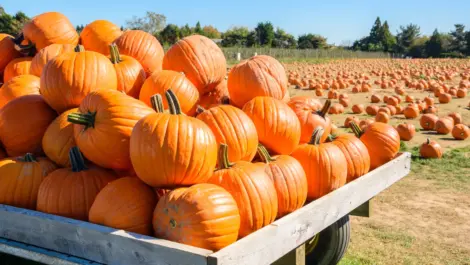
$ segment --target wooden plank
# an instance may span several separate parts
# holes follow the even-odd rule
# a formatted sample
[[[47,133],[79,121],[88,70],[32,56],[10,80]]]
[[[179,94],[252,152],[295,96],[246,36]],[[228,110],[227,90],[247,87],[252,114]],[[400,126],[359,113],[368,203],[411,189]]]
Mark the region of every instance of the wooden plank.
[[[411,153],[403,153],[393,160],[356,180],[286,216],[225,248],[209,256],[210,264],[226,265],[233,264],[259,265],[270,264],[283,256],[354,209],[408,174],[410,170]]]
[[[302,245],[291,251],[273,263],[273,265],[305,265],[305,244],[302,244]]]
[[[349,213],[350,215],[354,216],[365,217],[369,217],[371,216],[372,206],[372,199],[371,199],[362,204],[358,207]]]
[[[105,264],[143,264],[162,265],[207,264],[207,256],[213,252],[210,251],[159,239],[80,221],[9,206],[0,205],[0,237],[79,257]]]

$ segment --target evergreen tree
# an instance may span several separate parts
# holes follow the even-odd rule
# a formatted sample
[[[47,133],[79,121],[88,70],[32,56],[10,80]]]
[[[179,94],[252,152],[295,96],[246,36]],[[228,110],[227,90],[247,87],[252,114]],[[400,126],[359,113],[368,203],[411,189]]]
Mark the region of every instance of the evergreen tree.
[[[391,52],[395,46],[396,44],[396,39],[390,31],[389,26],[387,21],[386,20],[382,26],[380,40],[381,43],[383,48],[383,51],[387,52]]]
[[[440,57],[440,56],[443,51],[443,39],[441,35],[436,28],[435,30],[430,38],[428,42],[426,42],[426,50],[427,56],[433,57],[435,58]]]
[[[377,17],[372,28],[371,29],[369,36],[369,43],[376,45],[381,44],[381,37],[383,36],[382,29],[382,24],[380,18],[381,17]]]
[[[195,29],[194,27],[194,32],[195,34],[199,34],[202,35],[203,33],[203,31],[199,21],[196,23]]]

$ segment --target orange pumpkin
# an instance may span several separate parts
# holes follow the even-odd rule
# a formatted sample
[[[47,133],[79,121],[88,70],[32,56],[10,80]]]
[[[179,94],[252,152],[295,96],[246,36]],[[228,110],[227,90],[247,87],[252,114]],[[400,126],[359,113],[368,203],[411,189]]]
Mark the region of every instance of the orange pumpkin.
[[[461,88],[457,90],[456,96],[459,98],[465,98],[467,95],[467,89],[465,88]]]
[[[450,94],[446,93],[441,93],[439,96],[439,103],[444,104],[448,103],[452,100],[452,96]]]
[[[384,123],[388,123],[390,119],[389,113],[388,115],[386,112],[378,112],[375,118],[376,123],[377,122]]]
[[[450,133],[452,129],[454,126],[454,120],[450,117],[444,117],[438,119],[435,124],[435,129],[438,134],[446,135],[446,134]]]
[[[334,136],[332,143],[339,147],[343,153],[346,159],[347,163],[347,182],[352,181],[360,177],[369,172],[370,166],[370,156],[366,147],[358,138],[353,135],[349,134],[343,134],[338,136]]]
[[[442,148],[436,141],[432,141],[428,138],[426,142],[421,145],[420,150],[420,156],[424,158],[436,158],[438,159],[442,157],[443,153]]]
[[[371,103],[377,103],[381,102],[381,100],[379,96],[375,94],[374,93],[371,97]]]
[[[15,45],[13,37],[7,34],[1,33],[0,34],[0,82],[2,81],[1,76],[9,62],[16,58],[20,57],[21,54],[15,49]]]
[[[109,55],[110,53],[109,45],[111,45],[117,38],[121,36],[122,32],[118,26],[109,21],[105,20],[96,20],[91,23],[86,25],[80,34],[81,45],[82,44],[86,50],[92,51],[100,53],[104,55]]]
[[[448,117],[450,117],[454,120],[454,124],[459,124],[463,123],[462,115],[460,113],[456,112],[452,112],[448,114]]]
[[[460,140],[464,140],[468,138],[470,134],[470,130],[466,125],[462,124],[457,124],[453,127],[452,131],[452,135],[455,139]]]
[[[413,124],[407,123],[402,123],[397,126],[396,129],[399,134],[401,140],[406,141],[410,141],[414,136],[416,132],[415,126]]]
[[[40,50],[33,58],[31,62],[30,71],[31,74],[40,77],[43,69],[46,64],[51,60],[60,55],[69,52],[74,52],[75,46],[71,44],[52,44]]]
[[[413,105],[409,104],[403,111],[403,115],[404,113],[405,118],[410,119],[414,119],[418,117],[420,112],[418,108]]]
[[[439,118],[436,115],[432,114],[423,114],[420,119],[420,124],[423,130],[434,130],[435,126],[436,123]]]
[[[362,104],[356,104],[352,106],[352,110],[354,114],[360,114],[364,112],[364,105]]]
[[[16,98],[26,95],[35,95],[33,94],[39,95],[40,80],[38,77],[31,75],[21,75],[13,78],[6,82],[0,89],[0,108],[2,107],[10,101]]]
[[[8,82],[11,79],[17,76],[30,74],[30,69],[32,58],[33,57],[22,57],[11,60],[5,68],[4,73],[4,79],[3,77],[4,82]]]
[[[359,123],[359,119],[357,117],[353,116],[349,116],[345,119],[344,123],[344,127],[347,128],[349,128],[350,127],[350,123],[354,121],[355,123]]]
[[[366,107],[366,113],[371,116],[375,116],[378,113],[379,107],[374,105],[370,105]]]

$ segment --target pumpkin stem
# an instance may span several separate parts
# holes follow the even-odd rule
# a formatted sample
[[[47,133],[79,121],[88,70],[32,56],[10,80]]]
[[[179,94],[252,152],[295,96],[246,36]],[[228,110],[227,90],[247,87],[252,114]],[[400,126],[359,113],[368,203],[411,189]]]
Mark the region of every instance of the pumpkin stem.
[[[77,45],[74,50],[76,52],[84,52],[85,50],[84,46],[82,45]]]
[[[426,143],[428,146],[430,143],[430,138],[427,138]]]
[[[178,100],[176,96],[172,90],[170,89],[168,89],[165,93],[166,98],[169,106],[170,114],[177,115],[183,114],[182,113],[181,108]]]
[[[316,127],[310,139],[309,144],[314,145],[319,145],[320,143],[321,138],[324,132],[324,130],[321,126],[317,126],[319,127]]]
[[[317,111],[317,114],[324,118],[326,114],[327,114],[331,106],[331,100],[329,99],[327,99],[324,104],[321,110]]]
[[[257,148],[257,152],[259,155],[261,159],[264,163],[269,163],[277,160],[275,158],[271,157],[267,149],[260,143],[259,143]]]
[[[72,113],[68,115],[67,120],[67,121],[72,123],[74,124],[78,124],[86,126],[85,130],[86,129],[92,127],[94,129],[96,112],[93,113],[89,112],[87,113]]]
[[[338,136],[335,134],[332,134],[328,135],[326,142],[333,142]]]
[[[122,60],[120,56],[119,50],[116,44],[114,44],[114,43],[110,45],[110,53],[111,61],[113,64],[117,64],[121,62],[122,62]]]
[[[33,56],[37,53],[36,52],[35,44],[28,40],[28,44],[27,45],[23,45],[22,43],[24,40],[24,34],[21,32],[14,40],[13,38],[14,46],[14,47],[17,51],[26,56]]]
[[[227,169],[233,166],[233,163],[230,163],[228,157],[228,145],[224,143],[221,143],[219,147],[218,154],[218,161],[219,169]]]
[[[164,111],[164,109],[162,97],[160,94],[156,94],[152,96],[151,95],[150,101],[153,109],[158,113],[163,113]]]
[[[206,109],[205,110],[202,106],[198,105],[197,104],[196,113],[198,115],[205,111]]]
[[[360,138],[364,132],[361,129],[354,121],[351,121],[350,123],[350,127],[352,131],[356,136],[356,137]]]
[[[73,147],[72,147],[69,152],[69,157],[71,164],[73,173],[74,172],[78,172],[83,171],[88,169],[88,168],[85,163],[85,161],[82,154],[77,146]]]
[[[37,160],[35,156],[31,153],[27,153],[25,156],[20,158],[21,161],[26,162],[37,162]]]
[[[221,104],[224,105],[228,105],[230,104],[230,100],[228,96],[223,96],[221,100]]]

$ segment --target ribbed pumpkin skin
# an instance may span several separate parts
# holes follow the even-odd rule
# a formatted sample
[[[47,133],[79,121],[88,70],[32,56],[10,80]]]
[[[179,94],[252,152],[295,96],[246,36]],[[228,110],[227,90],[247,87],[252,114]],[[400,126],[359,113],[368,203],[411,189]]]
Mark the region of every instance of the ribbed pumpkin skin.
[[[31,209],[36,209],[36,201],[39,187],[43,180],[48,174],[56,169],[56,165],[46,158],[42,157],[37,157],[35,162],[28,162],[21,160],[21,156],[14,158],[8,158],[0,161],[0,204],[5,204],[17,207]]]
[[[292,98],[288,103],[289,107],[294,111],[299,120],[301,129],[300,143],[307,143],[310,139],[314,130],[317,126],[321,126],[325,131],[325,132],[321,140],[323,143],[327,138],[331,131],[331,122],[328,116],[323,117],[317,114],[317,110],[318,111],[322,109],[322,104],[316,99],[312,97],[304,96],[298,96]]]
[[[30,22],[26,23],[23,28],[23,32],[25,39],[29,40],[34,43],[37,51],[38,51],[54,43],[61,44],[67,44],[78,45],[79,37],[75,29],[67,17],[60,13],[56,12],[48,12],[39,15],[32,18]]]
[[[68,114],[77,112],[79,108],[75,108],[64,112],[55,119],[47,128],[42,139],[42,145],[44,152],[47,156],[50,159],[62,167],[70,167],[69,152],[70,148],[76,145],[74,138],[73,129],[73,124],[67,121]]]
[[[51,60],[61,54],[68,52],[73,52],[75,47],[74,45],[70,44],[52,44],[42,49],[33,57],[30,68],[30,73],[35,76],[40,77],[43,69],[46,64]]]
[[[29,152],[38,155],[42,155],[42,150],[41,143],[43,135],[49,125],[58,115],[46,104],[41,95],[27,95],[15,99],[6,104],[0,111],[0,140],[9,156],[19,156]]]
[[[364,134],[360,138],[360,139],[368,149],[371,161],[370,170],[374,169],[392,160],[397,154],[399,150],[400,146],[400,138],[398,132],[390,125],[383,123],[378,122],[374,122],[366,128]]]
[[[139,97],[140,91],[146,79],[146,74],[143,68],[139,62],[135,59],[129,56],[120,55],[122,61],[113,65],[115,69],[117,77],[117,90],[123,92],[128,95],[134,98],[138,99]]]
[[[80,34],[81,43],[85,48],[87,50],[97,52],[106,55],[110,55],[109,45],[114,42],[117,38],[121,36],[122,32],[118,26],[109,21],[105,20],[96,20],[86,26]]]
[[[364,175],[369,172],[370,166],[370,156],[366,146],[355,136],[350,134],[343,134],[336,137],[332,143],[339,147],[343,153],[346,159],[347,163],[347,182],[352,181]]]
[[[89,211],[97,195],[105,186],[116,178],[113,172],[97,167],[92,167],[86,170],[78,172],[74,172],[69,168],[65,168],[56,170],[51,173],[44,179],[39,188],[37,203],[37,210],[42,212],[80,220],[88,221],[88,217]]]
[[[347,161],[341,149],[332,143],[325,143],[317,145],[307,144],[298,145],[298,148],[291,155],[300,162],[307,176],[308,188],[308,200],[315,200],[345,185],[347,178]]]
[[[423,114],[420,119],[420,123],[421,127],[425,130],[434,130],[435,126],[436,123],[439,118],[435,115],[430,113],[426,114]]]
[[[206,37],[199,35],[194,35],[183,38],[176,43],[165,53],[163,63],[163,69],[167,70],[171,70],[184,73],[189,80],[193,83],[201,94],[204,94],[210,91],[225,78],[226,72],[226,60],[224,55],[220,48],[215,43],[215,42]]]
[[[129,144],[130,138],[134,125],[142,118],[154,112],[152,109],[140,101],[115,90],[98,90],[87,95],[79,106],[79,112],[83,114],[90,113],[96,113],[94,127],[88,127],[78,124],[74,124],[74,137],[77,144],[85,157],[97,165],[107,168],[125,170],[131,169],[132,167],[129,155]]]
[[[33,57],[22,57],[11,60],[5,68],[4,73],[4,82],[6,82],[13,78],[17,76],[30,74],[30,69],[32,58]]]
[[[154,73],[146,80],[141,89],[139,99],[151,107],[150,98],[155,94],[159,94],[163,95],[163,104],[165,109],[168,109],[168,102],[164,96],[166,91],[171,88],[177,97],[179,101],[181,109],[184,113],[191,116],[195,114],[197,103],[199,99],[199,94],[197,89],[185,75],[179,72],[167,70],[163,70]]]
[[[226,80],[222,80],[219,84],[215,86],[213,90],[202,95],[200,95],[199,103],[198,104],[202,107],[206,109],[223,104],[229,102],[229,96],[228,91],[227,84]]]
[[[276,154],[284,154],[288,155],[292,153],[299,143],[300,137],[300,122],[292,109],[285,103],[279,100],[269,97],[256,97],[243,106],[243,110],[254,123],[258,133],[259,141],[271,151]]]
[[[237,239],[240,226],[240,215],[234,198],[224,189],[215,185],[209,184],[199,184],[186,188],[182,188],[172,191],[165,195],[160,199],[154,212],[153,223],[154,230],[157,237],[180,243],[215,251],[219,250],[235,242]]]
[[[72,108],[78,107],[84,97],[93,91],[100,90],[117,90],[117,79],[114,67],[107,57],[101,54],[90,51],[72,52],[63,54],[53,59],[45,66],[41,76],[41,84],[40,91],[47,103],[59,113]],[[68,94],[63,92],[68,90]]]
[[[21,75],[15,77],[11,79],[3,85],[0,89],[0,108],[2,107],[10,101],[21,96],[28,95],[32,95],[34,94],[39,95],[40,79],[33,75]]]
[[[254,123],[243,111],[235,107],[228,105],[220,105],[206,110],[198,115],[197,118],[207,124],[214,134],[218,145],[224,143],[228,145],[228,157],[230,161],[238,161],[242,160],[250,162],[254,157],[256,155],[258,143],[258,135]]]
[[[244,237],[273,222],[277,216],[278,208],[278,201],[275,187],[265,171],[265,165],[252,163],[243,161],[238,161],[232,167],[215,171],[208,182],[215,184],[227,190],[233,197],[237,203],[240,212],[241,222],[239,234],[240,238]]]
[[[89,212],[89,221],[93,223],[108,226],[113,228],[146,235],[152,235],[152,216],[157,202],[155,194],[153,190],[138,179],[133,177],[125,177],[116,180],[104,187],[97,195]]]
[[[15,45],[13,41],[13,37],[10,35],[2,33],[0,33],[0,76],[1,74],[10,61],[20,56],[21,54],[15,49]],[[0,81],[2,81],[1,79],[0,77]]]
[[[246,103],[256,97],[261,96],[267,96],[282,100],[287,92],[288,83],[284,68],[276,59],[266,55],[259,55],[253,57],[234,66],[229,73],[228,78],[228,90],[230,95],[231,103],[240,108]]]
[[[148,33],[140,30],[126,30],[120,37],[115,40],[115,43],[118,47],[121,54],[133,57],[140,62],[146,73],[148,77],[149,76],[156,71],[162,70],[162,66],[164,54],[164,50],[159,42],[155,37]]]

